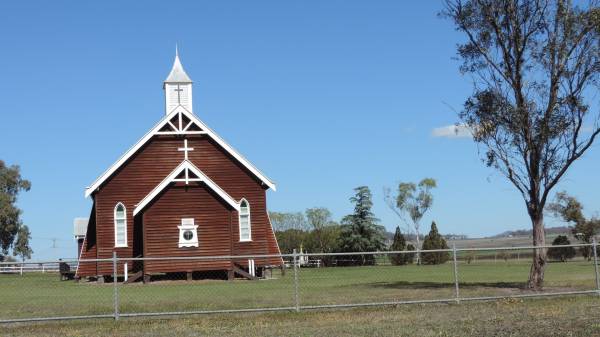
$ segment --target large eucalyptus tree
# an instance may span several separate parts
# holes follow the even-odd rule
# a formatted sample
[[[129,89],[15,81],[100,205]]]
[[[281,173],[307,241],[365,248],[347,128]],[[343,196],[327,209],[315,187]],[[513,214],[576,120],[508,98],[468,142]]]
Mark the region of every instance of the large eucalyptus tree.
[[[465,40],[458,45],[458,56],[461,61],[460,72],[473,76],[473,95],[467,99],[459,118],[473,132],[474,140],[486,148],[484,162],[502,173],[516,188],[522,196],[533,227],[533,246],[545,245],[543,210],[552,190],[563,177],[572,164],[588,150],[600,132],[598,109],[598,98],[600,63],[600,11],[597,0],[576,6],[569,0],[447,0],[442,15],[452,21],[458,31],[464,34]],[[528,284],[530,288],[540,288],[543,284],[546,256],[546,249],[535,249]]]

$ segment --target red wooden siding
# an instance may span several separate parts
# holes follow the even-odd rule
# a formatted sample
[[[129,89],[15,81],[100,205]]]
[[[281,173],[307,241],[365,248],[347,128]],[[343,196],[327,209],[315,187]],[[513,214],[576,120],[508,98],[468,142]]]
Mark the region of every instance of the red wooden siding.
[[[174,186],[167,189],[143,214],[144,234],[145,238],[144,255],[148,257],[213,256],[225,256],[231,254],[230,231],[230,217],[231,209],[215,196],[202,184],[195,184],[191,187]],[[168,260],[164,261],[145,261],[145,273],[209,270],[223,270],[230,269],[230,262],[226,260]],[[199,247],[189,247],[179,248],[179,227],[182,218],[194,218],[195,223],[198,227],[197,231],[199,243]]]
[[[132,214],[135,206],[184,160],[184,154],[178,148],[183,147],[183,138],[172,136],[155,136],[94,193],[96,212],[96,245],[84,248],[84,256],[89,258],[94,250],[97,258],[111,258],[114,250],[119,257],[135,257],[143,254],[143,247],[139,239],[143,230],[139,213],[135,220]],[[268,219],[266,205],[266,188],[257,178],[213,141],[205,135],[187,136],[188,146],[195,149],[189,153],[189,160],[236,200],[246,198],[250,204],[251,210],[252,242],[243,243],[239,242],[238,216],[236,210],[231,210],[232,234],[230,241],[231,255],[268,254],[277,254],[279,251]],[[114,248],[114,206],[121,201],[126,207],[128,248]],[[99,263],[97,271],[81,270],[80,276],[107,275],[112,273],[112,263]],[[149,213],[157,217],[163,216],[151,206],[145,211],[144,222],[152,223]],[[190,193],[178,195],[179,202],[185,202]],[[224,216],[217,206],[211,211]],[[220,255],[219,248],[210,255]],[[270,263],[279,264],[280,260],[275,259]],[[168,190],[161,198],[168,195],[172,194]],[[230,214],[226,214],[227,222]],[[165,247],[171,243],[165,242]]]
[[[96,220],[95,203],[94,201],[89,219],[85,237],[82,246],[80,260],[92,259],[96,259],[97,252],[96,233]],[[77,276],[84,276],[97,275],[97,264],[94,262],[79,262],[77,270]]]

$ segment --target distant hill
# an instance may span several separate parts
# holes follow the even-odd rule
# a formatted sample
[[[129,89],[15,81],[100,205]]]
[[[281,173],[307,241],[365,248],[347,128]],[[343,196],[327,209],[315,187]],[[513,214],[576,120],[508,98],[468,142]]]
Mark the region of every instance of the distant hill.
[[[468,235],[462,234],[442,234],[445,239],[448,240],[465,240],[469,239]],[[386,231],[384,235],[387,242],[391,243],[393,241],[394,233]],[[415,234],[411,234],[403,233],[404,236],[407,241],[411,241],[411,242],[416,240],[416,236]],[[427,233],[419,235],[422,241]]]
[[[487,238],[502,238],[520,236],[532,236],[532,229],[524,230],[526,229],[520,229],[522,230],[506,231],[501,233]],[[557,234],[571,234],[571,227],[565,226],[559,226],[555,227],[545,228],[545,233],[550,235]]]

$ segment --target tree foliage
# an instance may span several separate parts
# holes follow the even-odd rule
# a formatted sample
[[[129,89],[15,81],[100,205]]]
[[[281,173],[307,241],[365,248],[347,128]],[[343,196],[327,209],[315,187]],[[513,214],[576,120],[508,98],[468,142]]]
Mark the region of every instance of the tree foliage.
[[[300,212],[291,213],[279,212],[270,212],[269,215],[272,222],[281,252],[285,254],[291,254],[295,248],[299,252],[301,247],[304,252],[317,253],[331,253],[339,250],[340,225],[331,219],[331,212],[325,208],[311,208],[306,210],[304,214]],[[321,259],[324,265],[329,265],[332,259],[331,257],[322,257]]]
[[[592,243],[593,238],[600,228],[600,220],[595,218],[587,219],[583,213],[583,206],[575,197],[571,196],[564,191],[561,191],[556,194],[554,202],[550,203],[546,209],[556,216],[560,217],[566,222],[572,225],[572,234],[577,238],[585,243]],[[580,250],[582,255],[589,260],[592,256],[592,251],[591,247],[581,247]]]
[[[313,252],[326,253],[331,253],[337,248],[337,244],[339,232],[336,228],[340,226],[333,221],[331,213],[327,208],[321,207],[317,207],[313,208],[310,208],[305,211],[307,221],[311,227],[314,244]]]
[[[354,212],[346,216],[342,219],[340,242],[340,248],[342,252],[363,252],[378,251],[385,248],[384,241],[384,227],[376,224],[378,220],[374,215],[371,210],[373,204],[371,192],[367,186],[361,186],[354,189],[355,195],[349,199],[354,205]],[[362,265],[375,263],[373,255],[362,255],[352,258],[352,264],[358,264]]]
[[[31,258],[33,251],[30,246],[31,234],[27,225],[21,225],[18,231],[17,235],[16,240],[13,247],[13,255],[21,257],[21,260],[24,261]]]
[[[442,16],[450,19],[458,31],[464,34],[466,41],[458,46],[458,55],[462,62],[460,69],[462,73],[471,75],[474,81],[474,90],[459,115],[462,122],[473,134],[474,140],[485,147],[485,162],[506,176],[521,194],[532,222],[534,245],[545,245],[543,211],[549,194],[574,162],[588,150],[600,132],[599,114],[596,107],[591,107],[589,101],[597,94],[600,57],[600,11],[595,0],[585,7],[577,7],[567,0],[447,0]],[[534,254],[528,285],[532,288],[542,287],[546,257],[545,249],[537,249]]]
[[[414,229],[418,248],[420,245],[420,221],[428,210],[432,207],[433,201],[432,189],[438,186],[434,178],[424,178],[417,184],[410,182],[402,182],[398,184],[397,190],[395,195],[388,189],[384,189],[384,197],[389,207],[400,217],[406,222],[406,217],[411,220],[411,225]],[[418,254],[416,259],[419,260]]]
[[[430,231],[425,237],[423,241],[423,250],[449,249],[448,248],[447,242],[439,232],[436,223],[432,222]],[[448,261],[449,257],[449,252],[422,252],[422,264],[428,264],[433,265],[442,264]]]
[[[551,247],[548,251],[548,255],[550,258],[564,262],[568,259],[574,258],[576,254],[576,251],[574,247]],[[559,235],[553,240],[552,245],[554,246],[569,245],[571,244],[567,237],[563,235]]]
[[[407,249],[407,245],[406,240],[404,236],[401,232],[400,227],[397,227],[394,234],[393,241],[389,249],[391,251],[398,251],[411,250],[415,248],[411,244],[412,249]],[[405,265],[412,262],[414,257],[414,253],[403,253],[399,254],[390,254],[390,260],[393,265]]]
[[[20,217],[21,211],[16,205],[18,195],[20,191],[28,191],[31,186],[30,182],[21,177],[19,165],[6,166],[4,162],[0,159],[0,245],[1,253],[6,255],[12,246],[22,224]]]
[[[281,252],[285,254],[291,254],[295,248],[299,250],[303,243],[306,239],[307,233],[310,228],[303,213],[299,212],[292,213],[278,212],[269,212],[269,217],[275,233]]]

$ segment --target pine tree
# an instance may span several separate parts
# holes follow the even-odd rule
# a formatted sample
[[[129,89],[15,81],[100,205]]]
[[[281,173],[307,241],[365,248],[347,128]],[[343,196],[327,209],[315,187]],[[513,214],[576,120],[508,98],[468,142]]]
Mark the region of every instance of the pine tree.
[[[448,249],[448,246],[445,239],[439,234],[436,223],[432,221],[431,229],[428,235],[425,236],[423,243],[423,250]],[[449,252],[423,252],[421,255],[421,259],[423,264],[441,264],[447,262],[449,258]]]
[[[349,200],[355,205],[353,214],[345,216],[342,220],[340,243],[340,249],[344,252],[362,252],[379,251],[384,249],[384,228],[376,224],[378,220],[374,215],[371,210],[373,204],[371,192],[367,186],[361,186],[354,189],[355,195]],[[374,255],[360,255],[355,257],[350,258],[352,264],[358,264],[362,265],[369,264],[374,264]]]
[[[406,241],[404,236],[401,232],[399,227],[397,227],[393,238],[393,242],[390,247],[390,251],[404,251],[406,248]],[[390,254],[390,260],[393,265],[405,265],[407,262],[406,254]]]

